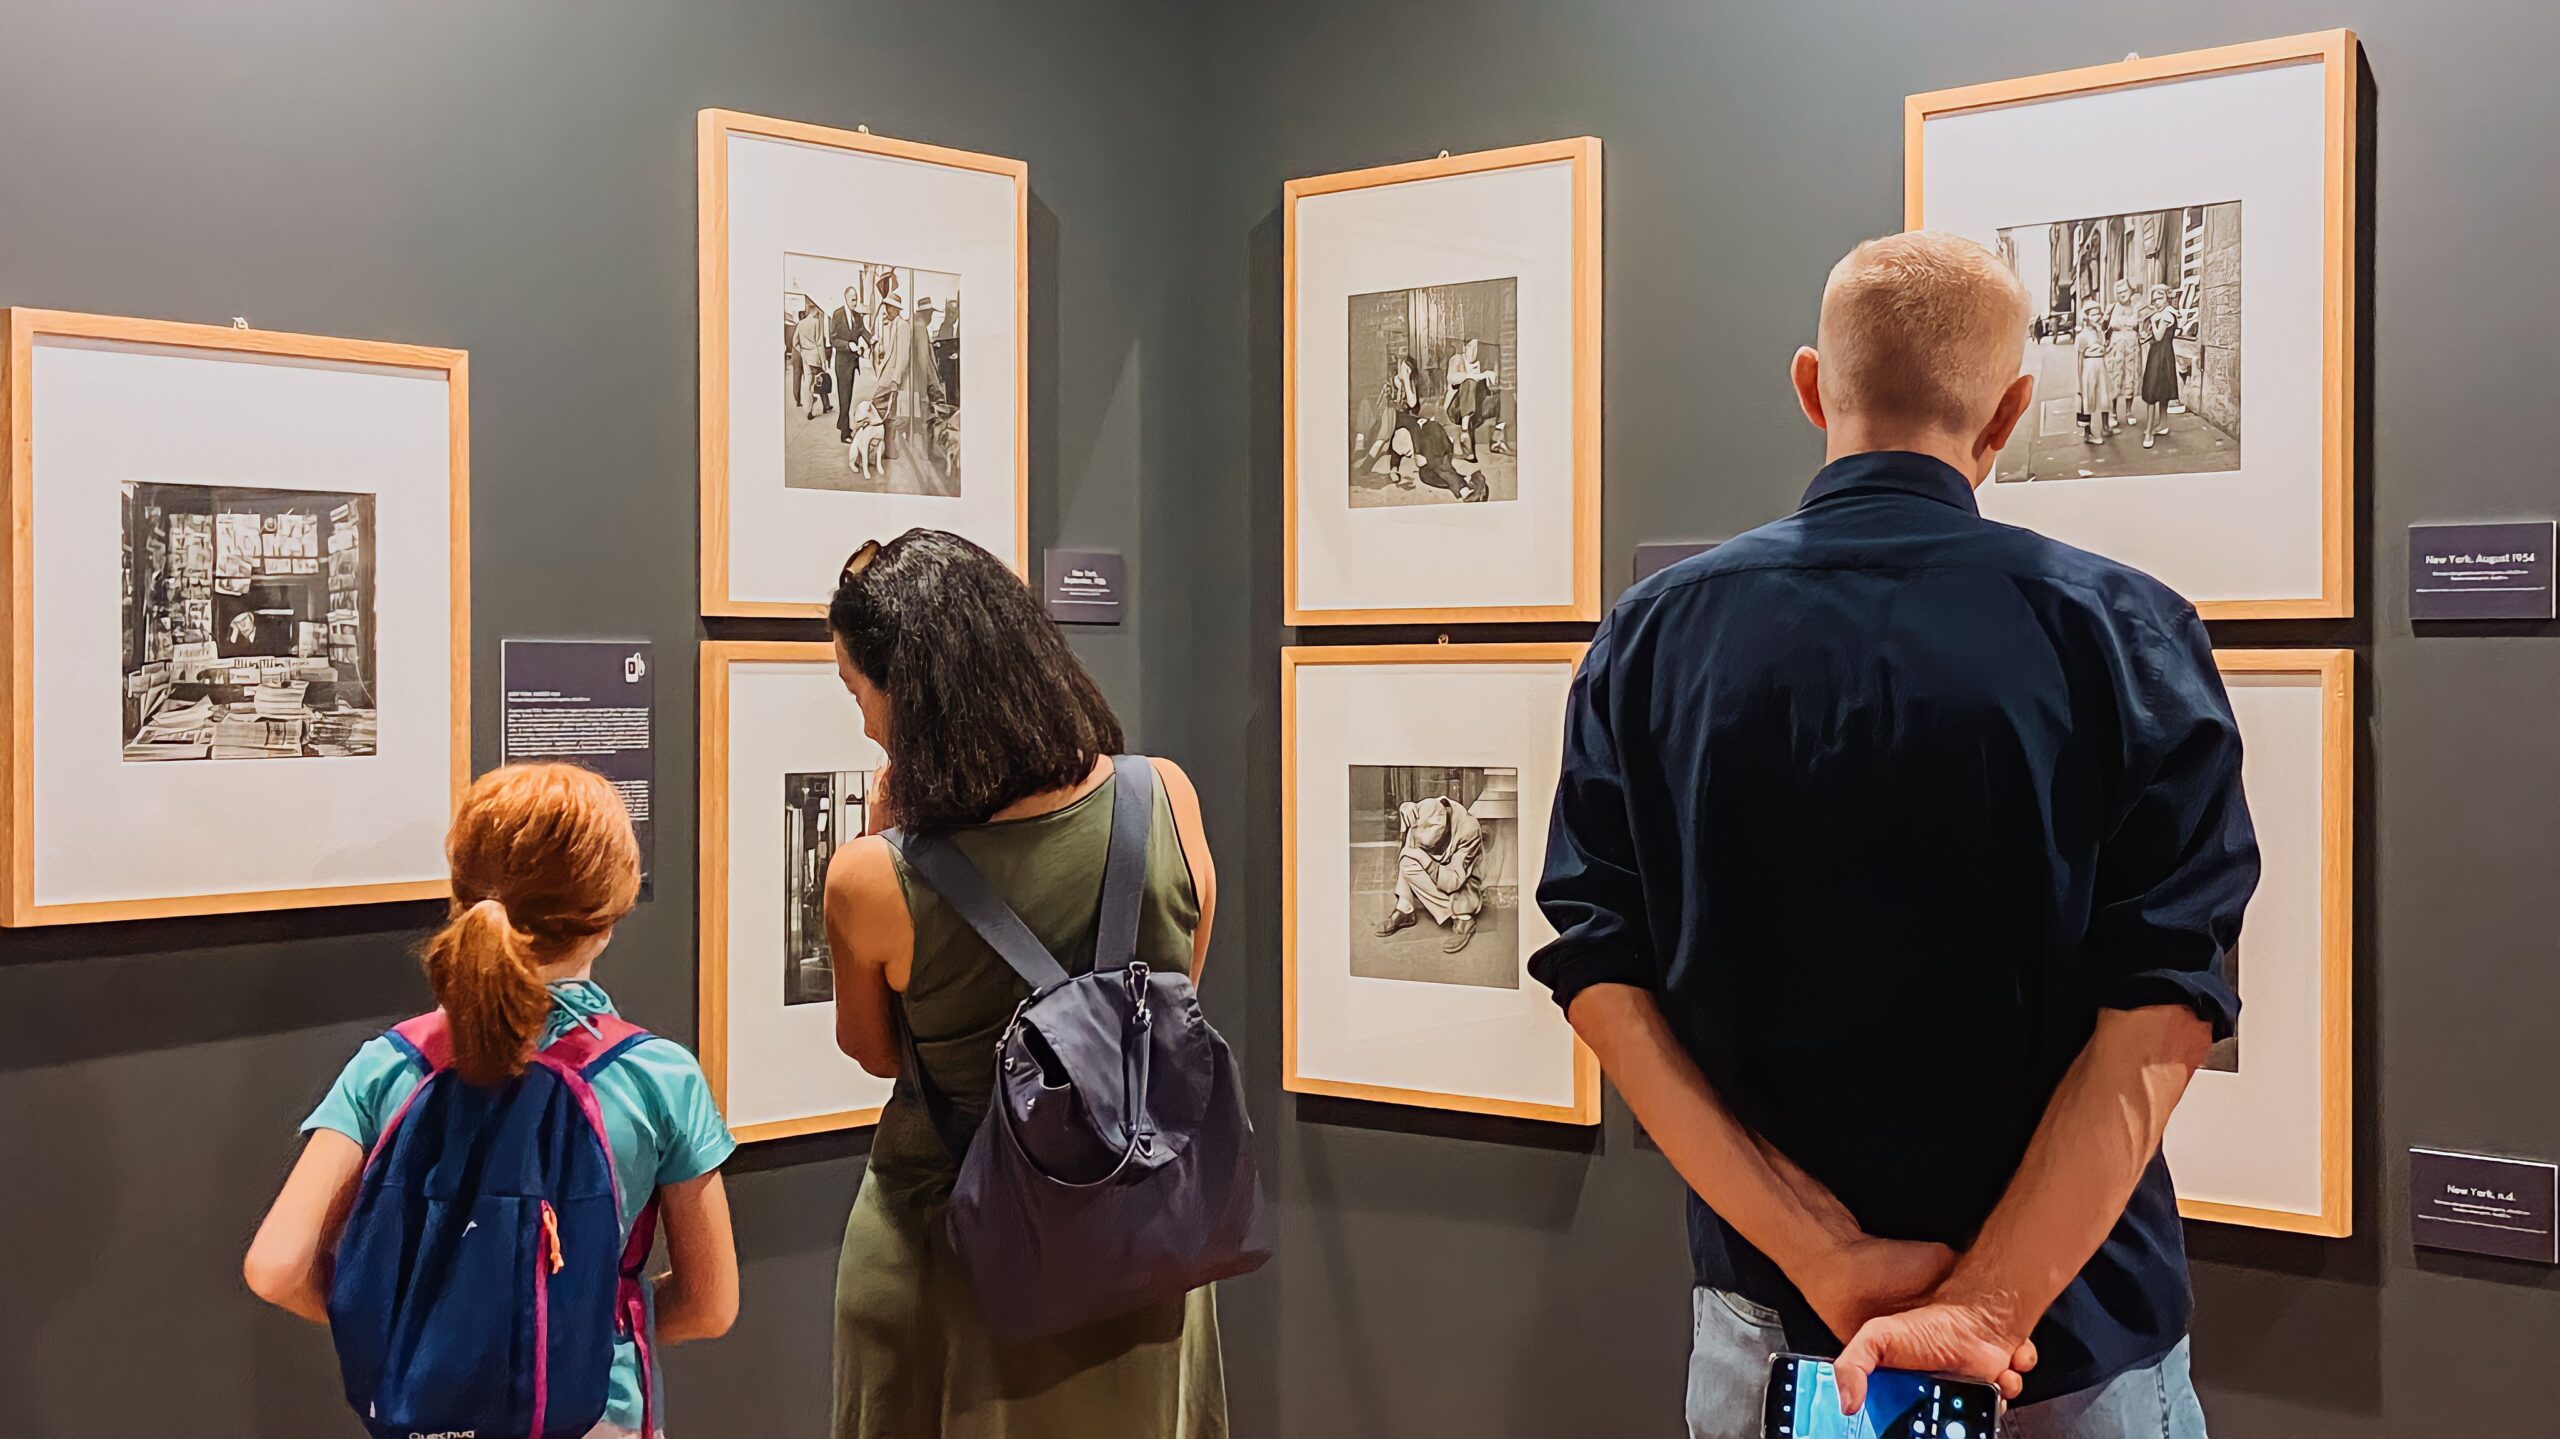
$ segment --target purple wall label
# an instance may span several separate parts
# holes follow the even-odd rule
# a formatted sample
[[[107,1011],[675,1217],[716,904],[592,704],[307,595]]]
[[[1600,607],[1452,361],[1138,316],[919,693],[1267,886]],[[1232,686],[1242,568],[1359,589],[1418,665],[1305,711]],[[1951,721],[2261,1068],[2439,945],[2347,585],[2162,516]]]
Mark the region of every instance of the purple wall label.
[[[532,640],[506,639],[502,644],[502,763],[556,761],[588,767],[612,782],[630,810],[640,850],[644,882],[654,871],[654,671],[651,643],[644,641]]]
[[[2560,1266],[2560,1167],[2549,1163],[2472,1155],[2412,1147],[2409,1170],[2413,1241],[2419,1246]]]
[[[2555,521],[2411,526],[2409,532],[2410,617],[2414,620],[2549,620],[2555,618],[2554,563]]]
[[[1121,623],[1126,580],[1125,559],[1118,551],[1051,549],[1045,551],[1044,575],[1046,608],[1055,621],[1068,624],[1115,625]]]

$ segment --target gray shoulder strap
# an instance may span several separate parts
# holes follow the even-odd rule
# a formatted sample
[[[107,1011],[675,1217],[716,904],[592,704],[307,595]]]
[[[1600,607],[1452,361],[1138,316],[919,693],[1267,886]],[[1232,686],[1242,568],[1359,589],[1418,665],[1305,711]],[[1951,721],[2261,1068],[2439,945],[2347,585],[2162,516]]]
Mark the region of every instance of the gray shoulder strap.
[[[1042,992],[1068,981],[1069,975],[1012,909],[996,896],[977,867],[955,846],[940,838],[910,836],[895,828],[882,835],[915,873],[1035,991]]]
[[[1094,967],[1098,972],[1124,968],[1134,959],[1154,809],[1155,775],[1150,761],[1142,756],[1114,756],[1115,790],[1111,832],[1095,933]]]

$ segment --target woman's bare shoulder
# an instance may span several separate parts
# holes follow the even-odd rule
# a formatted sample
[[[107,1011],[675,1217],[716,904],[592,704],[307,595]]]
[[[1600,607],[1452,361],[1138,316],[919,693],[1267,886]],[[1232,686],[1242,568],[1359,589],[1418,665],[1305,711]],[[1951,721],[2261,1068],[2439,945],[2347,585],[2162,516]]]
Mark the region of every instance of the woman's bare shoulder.
[[[1166,792],[1168,801],[1174,810],[1178,821],[1196,823],[1201,813],[1200,801],[1194,784],[1185,771],[1173,760],[1161,757],[1152,757],[1150,761]]]
[[[877,836],[863,836],[839,847],[830,860],[824,885],[829,906],[841,906],[856,914],[882,906],[904,907],[904,897],[888,841]]]

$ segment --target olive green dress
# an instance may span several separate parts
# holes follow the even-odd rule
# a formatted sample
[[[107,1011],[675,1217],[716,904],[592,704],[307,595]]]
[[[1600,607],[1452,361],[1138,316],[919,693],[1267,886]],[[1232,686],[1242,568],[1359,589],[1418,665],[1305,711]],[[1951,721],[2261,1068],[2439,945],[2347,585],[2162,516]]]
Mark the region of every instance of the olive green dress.
[[[1223,1439],[1228,1433],[1222,1362],[1211,1289],[1063,1336],[1014,1344],[990,1340],[947,1246],[942,1223],[958,1167],[909,1084],[902,1080],[881,1117],[841,1251],[836,1294],[834,1439]],[[900,862],[897,868],[916,936],[904,1009],[927,1075],[964,1120],[973,1125],[990,1101],[997,1038],[1027,991],[1020,978]],[[960,830],[952,839],[1070,973],[1088,972],[1116,780],[1108,780],[1083,798],[1051,814]],[[1163,789],[1159,785],[1141,912],[1137,957],[1154,969],[1189,973],[1199,904]]]

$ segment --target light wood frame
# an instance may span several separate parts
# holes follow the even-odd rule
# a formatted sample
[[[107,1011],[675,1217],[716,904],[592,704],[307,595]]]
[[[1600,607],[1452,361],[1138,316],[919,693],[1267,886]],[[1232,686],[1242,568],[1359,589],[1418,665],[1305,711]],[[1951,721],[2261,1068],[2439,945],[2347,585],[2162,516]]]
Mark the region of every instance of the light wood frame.
[[[2322,399],[2322,589],[2318,596],[2197,602],[2196,608],[2208,620],[2342,618],[2354,614],[2356,392],[2358,43],[2353,30],[2339,29],[2159,57],[2153,57],[1911,95],[1904,105],[1906,229],[1925,229],[1923,127],[1932,118],[2221,74],[2317,61],[2325,73],[2323,356]]]
[[[816,618],[824,616],[825,604],[739,600],[729,593],[729,513],[730,451],[728,139],[733,135],[748,135],[999,175],[1009,178],[1015,195],[1014,378],[1015,435],[1013,461],[1016,537],[1012,561],[1016,572],[1029,578],[1029,517],[1030,432],[1028,402],[1029,273],[1027,163],[1021,160],[716,108],[698,114],[697,190],[700,554],[701,613],[708,616]]]
[[[697,1055],[715,1101],[726,1113],[728,1068],[729,776],[730,673],[740,663],[834,663],[834,647],[827,641],[711,641],[701,645],[699,684],[699,927]],[[881,1105],[733,1127],[733,1134],[742,1144],[873,1125],[880,1119]]]
[[[2323,748],[2320,839],[2321,909],[2322,1209],[2316,1214],[2180,1199],[2180,1212],[2189,1219],[2333,1238],[2349,1237],[2353,1230],[2354,914],[2354,812],[2356,745],[2354,651],[2339,649],[2240,649],[2215,651],[2216,666],[2225,675],[2316,675],[2321,685]]]
[[[1590,621],[1600,619],[1603,313],[1602,141],[1586,136],[1290,180],[1284,186],[1284,524],[1285,622],[1289,626]],[[1573,599],[1565,604],[1311,609],[1299,603],[1299,490],[1297,424],[1297,214],[1299,201],[1306,197],[1555,163],[1572,164],[1574,200],[1573,235]]]
[[[1596,1055],[1574,1035],[1574,1100],[1570,1105],[1554,1105],[1307,1077],[1298,1070],[1297,755],[1297,671],[1301,666],[1412,664],[1563,664],[1576,670],[1588,645],[1578,643],[1491,643],[1285,647],[1282,651],[1282,758],[1283,1089],[1291,1092],[1529,1120],[1590,1126],[1601,1122],[1600,1069]]]
[[[0,396],[0,467],[4,467],[10,537],[0,556],[0,630],[6,630],[7,660],[0,667],[0,802],[0,926],[25,927],[433,899],[450,895],[448,879],[53,904],[37,903],[34,888],[34,625],[32,587],[35,533],[33,505],[33,348],[39,336],[439,372],[448,384],[451,676],[449,696],[452,794],[457,803],[471,773],[468,359],[464,350],[16,307],[0,312]]]

